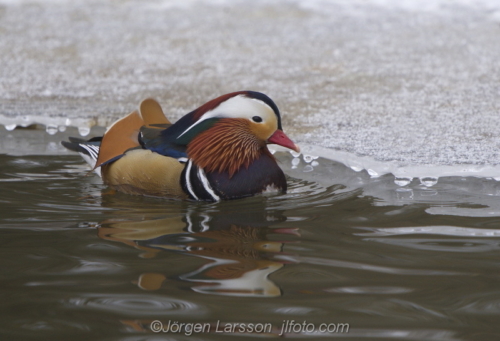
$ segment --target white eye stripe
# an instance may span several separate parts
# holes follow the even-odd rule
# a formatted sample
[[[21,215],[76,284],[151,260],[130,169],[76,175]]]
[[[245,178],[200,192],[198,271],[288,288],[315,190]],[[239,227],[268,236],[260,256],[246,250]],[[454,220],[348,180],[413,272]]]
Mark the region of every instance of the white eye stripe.
[[[260,103],[261,104],[267,107],[271,111],[274,113],[274,111],[268,104],[261,100],[256,98],[248,98],[250,99]]]
[[[263,120],[268,120],[274,117],[277,119],[273,109],[267,104],[259,99],[251,98],[242,95],[238,95],[228,99],[215,108],[202,115],[199,120],[190,126],[176,138],[179,138],[185,134],[194,127],[204,121],[211,118],[247,118],[251,121],[253,116],[260,116]]]

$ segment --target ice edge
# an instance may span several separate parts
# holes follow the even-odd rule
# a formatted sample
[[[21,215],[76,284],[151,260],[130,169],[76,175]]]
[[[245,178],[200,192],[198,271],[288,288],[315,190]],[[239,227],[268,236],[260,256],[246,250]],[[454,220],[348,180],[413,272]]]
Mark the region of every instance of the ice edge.
[[[292,155],[296,158],[302,155],[303,158],[314,157],[319,157],[340,163],[348,167],[357,172],[366,171],[373,179],[388,174],[392,174],[395,178],[395,182],[402,186],[410,183],[414,178],[419,178],[422,183],[427,183],[431,185],[436,182],[440,178],[450,176],[490,178],[500,181],[500,165],[491,165],[455,164],[447,165],[425,164],[409,164],[408,162],[388,161],[380,161],[368,156],[359,156],[352,153],[314,145],[300,143],[301,153],[292,152]],[[18,117],[14,117],[9,120],[4,119],[2,124],[8,132],[19,126],[23,127],[33,124],[40,124],[45,125],[46,131],[49,135],[53,135],[59,132],[65,131],[66,127],[73,126],[77,127],[81,136],[87,136],[90,132],[92,126],[95,126],[95,122],[91,119],[71,119],[64,117],[60,117],[58,121],[53,118],[39,119]],[[290,151],[287,149],[273,145],[272,149],[276,151]],[[76,125],[73,123],[82,123]]]
[[[461,164],[445,165],[423,164],[411,164],[395,161],[379,161],[371,157],[359,156],[351,153],[318,146],[300,143],[301,155],[311,155],[341,163],[357,172],[365,170],[373,178],[379,177],[388,174],[392,174],[395,178],[408,179],[409,181],[414,178],[418,178],[425,181],[426,178],[437,178],[452,176],[490,178],[500,181],[500,165],[483,165]],[[278,151],[285,151],[286,149],[276,146],[272,147]]]

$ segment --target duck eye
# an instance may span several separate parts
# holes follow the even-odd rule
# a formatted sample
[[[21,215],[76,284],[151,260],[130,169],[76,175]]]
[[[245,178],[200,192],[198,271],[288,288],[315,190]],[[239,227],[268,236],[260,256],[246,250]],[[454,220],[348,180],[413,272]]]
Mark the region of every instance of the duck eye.
[[[256,116],[252,117],[252,120],[257,123],[259,123],[263,121],[261,117],[259,116]]]

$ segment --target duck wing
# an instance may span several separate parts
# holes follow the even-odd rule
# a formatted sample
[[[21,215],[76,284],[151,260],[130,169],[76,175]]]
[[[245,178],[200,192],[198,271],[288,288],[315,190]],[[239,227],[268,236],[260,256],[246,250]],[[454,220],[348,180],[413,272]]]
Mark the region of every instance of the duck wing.
[[[121,119],[115,122],[106,132],[102,138],[101,144],[99,150],[99,154],[94,168],[99,167],[117,160],[123,156],[128,150],[135,149],[149,149],[146,143],[140,141],[141,128],[147,129],[153,131],[161,131],[170,126],[171,124],[164,114],[158,102],[150,97],[142,101],[138,109]],[[154,134],[150,133],[145,133],[152,138]]]

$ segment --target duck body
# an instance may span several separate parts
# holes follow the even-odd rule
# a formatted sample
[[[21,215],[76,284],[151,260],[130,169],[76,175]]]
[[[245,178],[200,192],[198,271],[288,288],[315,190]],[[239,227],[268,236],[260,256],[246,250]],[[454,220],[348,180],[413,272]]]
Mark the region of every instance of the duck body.
[[[189,194],[190,198],[198,200],[212,200],[217,201],[222,200],[235,199],[250,196],[255,194],[275,191],[278,192],[286,192],[287,188],[287,182],[284,174],[271,154],[263,153],[246,168],[242,167],[231,177],[227,171],[223,172],[216,171],[205,173],[203,169],[190,162],[184,169],[181,176],[181,185],[184,191]]]
[[[63,144],[66,148],[80,152],[84,158],[103,179],[104,183],[113,189],[130,194],[214,201],[242,198],[269,191],[286,192],[287,186],[285,175],[268,149],[266,144],[273,143],[298,151],[298,147],[282,132],[280,113],[273,101],[264,94],[251,91],[240,91],[218,97],[184,116],[173,124],[168,121],[158,103],[152,99],[143,100],[138,110],[115,122],[103,136],[85,141],[73,138]]]

